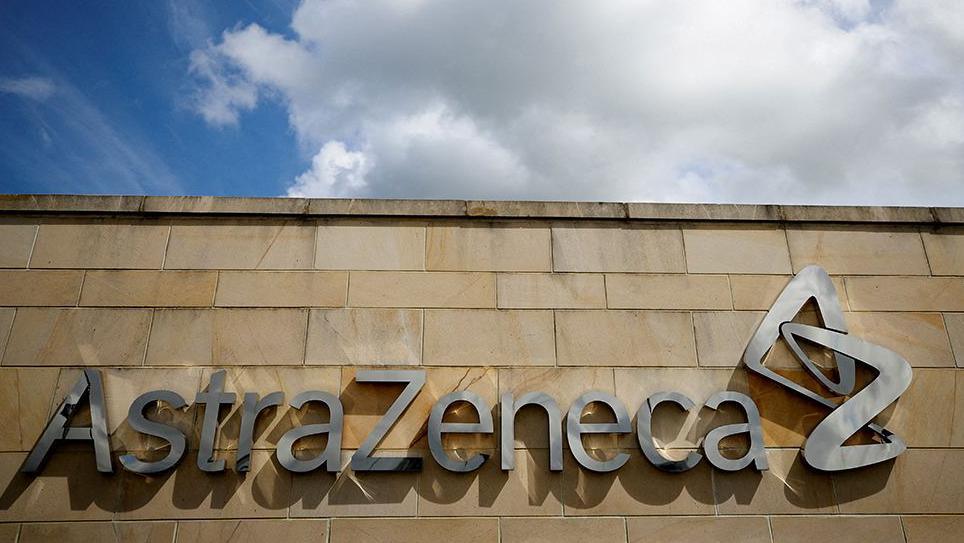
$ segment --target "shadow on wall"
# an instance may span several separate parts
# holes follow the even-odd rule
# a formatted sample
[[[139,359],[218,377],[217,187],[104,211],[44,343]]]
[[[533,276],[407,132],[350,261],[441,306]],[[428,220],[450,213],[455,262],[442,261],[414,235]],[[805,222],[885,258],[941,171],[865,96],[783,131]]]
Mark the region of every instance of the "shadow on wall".
[[[798,451],[804,437],[823,414],[782,388],[756,379],[737,367],[731,375],[729,390],[747,390],[761,408],[770,470],[761,473],[749,468],[734,473],[714,469],[705,458],[692,470],[676,475],[658,470],[640,453],[634,433],[622,436],[586,436],[586,444],[597,458],[608,458],[620,451],[630,454],[627,464],[613,473],[596,473],[581,468],[567,450],[563,472],[550,472],[545,439],[547,416],[533,405],[520,410],[517,419],[516,469],[508,472],[500,470],[498,451],[476,441],[466,449],[454,444],[451,453],[465,458],[479,452],[490,456],[479,470],[464,474],[445,471],[432,458],[425,446],[424,432],[419,432],[410,449],[383,451],[379,454],[418,455],[425,458],[421,473],[356,473],[346,468],[352,451],[343,451],[343,470],[336,475],[320,470],[305,474],[291,473],[280,466],[272,447],[291,426],[326,420],[326,411],[291,412],[272,428],[258,420],[250,472],[239,474],[232,469],[240,411],[222,418],[218,457],[228,460],[225,472],[205,473],[196,467],[196,449],[189,449],[175,470],[155,476],[142,476],[122,470],[114,453],[114,475],[97,473],[90,444],[70,443],[56,445],[39,477],[18,473],[26,453],[0,453],[0,519],[93,519],[102,514],[126,518],[256,517],[274,516],[291,507],[290,516],[412,516],[416,513],[427,516],[464,515],[559,514],[563,505],[568,514],[700,514],[729,513],[832,512],[836,503],[834,483],[859,477],[859,484],[849,486],[846,497],[849,502],[882,491],[889,481],[895,461],[832,476],[807,467]],[[666,425],[653,425],[658,443],[685,443],[674,450],[672,445],[662,452],[677,459],[686,455],[686,440],[696,443],[708,429],[740,419],[739,412],[715,411],[703,407],[687,430],[684,413],[662,412]],[[298,443],[298,456],[312,457],[325,445],[324,438],[315,436]],[[197,447],[198,409],[192,406],[183,413],[189,420],[188,446]],[[160,459],[167,450],[145,441],[137,455],[144,459]],[[727,456],[740,457],[748,444],[734,439],[723,442]],[[607,417],[595,411],[583,416],[599,421]],[[668,427],[689,434],[679,441]],[[265,412],[265,418],[273,419],[277,413]]]

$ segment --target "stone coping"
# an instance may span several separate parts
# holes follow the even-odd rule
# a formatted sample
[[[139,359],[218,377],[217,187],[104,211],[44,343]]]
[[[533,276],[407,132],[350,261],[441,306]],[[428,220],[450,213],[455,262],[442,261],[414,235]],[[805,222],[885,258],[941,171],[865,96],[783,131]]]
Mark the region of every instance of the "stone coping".
[[[193,196],[112,196],[90,195],[18,195],[0,195],[0,213],[182,215],[279,215],[317,217],[365,216],[422,217],[452,217],[498,219],[540,218],[559,219],[597,219],[768,222],[877,223],[909,223],[964,224],[964,208],[943,207],[825,206],[797,205],[700,204],[533,201],[368,199],[260,198]]]

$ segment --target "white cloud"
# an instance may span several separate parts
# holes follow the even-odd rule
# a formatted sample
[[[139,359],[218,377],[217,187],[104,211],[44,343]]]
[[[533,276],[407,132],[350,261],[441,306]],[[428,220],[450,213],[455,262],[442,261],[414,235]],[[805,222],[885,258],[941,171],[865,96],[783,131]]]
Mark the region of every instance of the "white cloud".
[[[44,101],[53,95],[56,91],[56,87],[53,82],[45,78],[40,77],[30,76],[31,77],[13,78],[0,78],[0,92],[18,95],[22,97],[39,101]]]
[[[321,150],[312,158],[312,168],[300,175],[295,179],[295,184],[289,187],[287,195],[291,197],[318,196],[339,196],[350,195],[366,186],[365,177],[371,165],[363,152],[353,151],[348,151],[343,143],[338,141],[331,141],[322,146]]]
[[[204,89],[196,95],[195,108],[208,123],[219,126],[237,125],[240,111],[253,109],[258,100],[258,90],[256,85],[232,71],[229,64],[217,58],[216,52],[205,50],[194,50],[190,56],[190,72],[206,82]]]
[[[204,86],[197,108],[212,125],[233,124],[264,95],[286,105],[290,123],[307,153],[315,155],[310,169],[293,182],[290,193],[312,195],[842,203],[964,204],[964,147],[960,123],[964,98],[964,2],[897,0],[885,5],[869,0],[694,0],[690,2],[490,2],[305,0],[292,15],[293,39],[269,32],[256,24],[226,31],[220,41],[192,54],[192,72]]]

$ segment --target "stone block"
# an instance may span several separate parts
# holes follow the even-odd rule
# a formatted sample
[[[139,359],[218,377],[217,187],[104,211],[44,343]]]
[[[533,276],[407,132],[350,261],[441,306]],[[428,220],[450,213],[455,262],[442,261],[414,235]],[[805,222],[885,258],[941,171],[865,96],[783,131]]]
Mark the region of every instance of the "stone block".
[[[119,476],[98,473],[92,449],[80,450],[61,444],[52,450],[41,474],[34,476],[23,474],[19,470],[28,453],[0,453],[0,486],[3,490],[0,500],[0,522],[42,522],[110,520],[119,506]]]
[[[708,220],[731,221],[777,221],[781,219],[780,206],[772,205],[716,204],[682,204],[660,203],[626,203],[630,218],[637,219],[660,220]]]
[[[20,532],[19,543],[39,543],[55,541],[61,543],[87,543],[105,541],[112,541],[118,543],[172,543],[175,532],[175,522],[82,522],[56,523],[31,523],[23,524]],[[201,541],[197,540],[184,539],[188,541]]]
[[[960,534],[964,529],[964,515],[916,516],[906,515],[901,518],[906,539],[906,543],[924,543],[947,540],[948,536],[955,533]]]
[[[956,373],[964,373],[953,369],[916,369],[911,384],[901,397],[877,418],[889,430],[901,437],[911,447],[939,447],[960,446],[952,444],[953,433],[961,431],[956,429],[956,410],[964,409],[964,389],[958,389],[955,382]]]
[[[286,214],[295,215],[307,212],[308,202],[305,198],[280,198],[224,197],[202,196],[145,196],[142,209],[144,213],[185,214],[259,214],[263,215]]]
[[[624,520],[619,518],[508,518],[500,519],[501,543],[549,542],[556,543],[581,543],[589,541],[601,543],[622,543],[626,541],[626,530]]]
[[[75,306],[80,295],[81,284],[84,280],[84,272],[71,270],[58,271],[46,270],[42,271],[38,270],[2,270],[0,274],[0,306]]]
[[[511,471],[501,471],[498,450],[486,451],[491,456],[477,471],[470,474],[449,472],[430,460],[419,476],[418,486],[419,490],[418,515],[423,516],[559,516],[563,514],[561,499],[563,473],[549,471],[549,451],[533,449],[515,452],[515,469]]]
[[[308,214],[326,216],[459,216],[465,216],[465,200],[425,200],[403,199],[359,199],[337,198],[310,198]]]
[[[623,451],[630,454],[630,460],[619,470],[608,473],[598,473],[580,468],[570,454],[565,457],[563,492],[565,516],[714,515],[714,509],[710,467],[705,460],[691,470],[677,474],[660,471],[645,459],[637,447]]]
[[[217,294],[214,301],[215,305],[223,307],[340,307],[345,305],[347,299],[348,283],[348,272],[301,272],[297,271],[283,272],[243,272],[221,271],[218,277]]]
[[[74,212],[135,212],[139,210],[144,200],[143,196],[74,195],[50,194],[6,194],[0,196],[0,210],[9,211]]]
[[[606,292],[609,307],[619,309],[659,309],[663,310],[688,309],[710,309],[727,310],[732,308],[730,289],[728,278],[722,275],[652,275],[606,274]]]
[[[30,224],[5,223],[0,225],[0,268],[26,268],[38,227],[37,225]]]
[[[652,541],[663,543],[687,543],[698,541],[721,543],[738,542],[751,543],[770,543],[770,530],[767,517],[644,517],[627,519],[628,539],[630,543],[644,543]]]
[[[730,226],[725,227],[708,226],[703,228],[683,228],[683,238],[686,250],[686,270],[690,273],[770,274],[786,274],[792,272],[786,238],[783,229],[773,227],[751,226],[744,227]]]
[[[964,372],[955,371],[955,398],[954,413],[951,420],[958,421],[964,420]],[[959,424],[953,424],[951,430],[951,446],[957,448],[964,448],[964,427]]]
[[[691,317],[688,313],[644,311],[556,311],[556,336],[559,365],[592,366],[693,366],[697,365],[695,344]]]
[[[63,366],[67,365],[104,366],[122,366],[139,365],[143,362],[152,311],[148,309],[54,308],[19,308],[17,312],[3,358],[3,366]]]
[[[437,543],[455,541],[468,541],[482,543],[497,543],[499,539],[499,519],[459,518],[415,518],[411,519],[332,519],[331,524],[331,532],[330,543],[355,543],[361,541],[391,541],[395,543]]]
[[[919,233],[915,230],[886,231],[878,227],[872,230],[849,227],[843,228],[824,227],[820,229],[800,228],[788,228],[787,235],[794,272],[798,271],[811,264],[821,265],[829,274],[870,275],[929,275],[930,271]]]
[[[165,249],[171,226],[151,221],[140,220],[127,222],[118,221],[53,222],[40,225],[30,261],[31,268],[101,268],[160,269],[164,261]]]
[[[359,271],[351,273],[348,305],[358,307],[470,308],[496,308],[496,285],[495,274],[486,273],[432,272],[369,272]]]
[[[792,276],[778,275],[730,275],[730,283],[734,306],[735,310],[769,310],[779,295],[791,280]],[[849,304],[843,278],[839,277],[831,277],[838,299],[841,303],[841,307],[845,310],[849,308]]]
[[[525,273],[514,273],[510,274],[498,274],[498,307],[516,309],[547,309],[560,308],[583,309],[601,309],[606,307],[606,295],[604,277],[598,274],[575,274],[559,273],[547,274]]]
[[[467,214],[471,216],[523,217],[528,218],[617,218],[622,219],[626,217],[625,204],[612,202],[574,202],[552,201],[487,201],[471,200],[466,202]]]
[[[421,360],[422,336],[422,310],[350,308],[315,310],[310,311],[306,356],[306,364],[329,365],[419,365]]]
[[[427,368],[426,382],[419,394],[391,429],[379,445],[378,449],[396,449],[427,448],[427,425],[431,409],[441,397],[453,391],[468,390],[476,393],[494,410],[498,404],[498,379],[497,370],[493,368],[464,367]],[[343,449],[357,449],[398,396],[403,385],[365,383],[355,381],[356,368],[347,367],[342,369],[341,396],[345,413]],[[497,443],[495,434],[443,434],[443,446],[452,449],[492,449]],[[444,418],[448,422],[478,422],[477,414],[471,409],[461,409],[456,403]],[[426,459],[426,464],[434,462]]]
[[[140,271],[107,271],[89,270],[83,283],[83,291],[80,297],[80,305],[89,306],[176,307],[203,307],[212,305],[218,278],[216,272]]]
[[[348,450],[342,453],[342,470],[336,474],[327,472],[322,469],[302,474],[292,474],[292,493],[289,517],[416,517],[417,492],[416,487],[418,474],[414,472],[380,473],[355,472],[349,469],[350,457],[356,451]],[[381,456],[420,456],[425,451],[380,451]],[[307,454],[317,455],[318,451],[306,451]]]
[[[526,271],[549,272],[552,268],[549,229],[525,225],[476,225],[467,223],[462,225],[444,226],[429,226],[427,230],[426,255],[426,269],[441,271]]]
[[[0,419],[9,422],[0,426],[0,451],[29,451],[33,446],[48,422],[49,412],[57,384],[59,368],[2,368],[0,372]]]
[[[517,310],[426,310],[423,363],[427,365],[473,365],[496,366],[521,365],[555,365],[555,349],[553,341],[553,315],[551,311]]]
[[[935,220],[930,208],[922,207],[866,206],[793,205],[781,205],[780,209],[781,215],[786,222],[833,222],[840,223],[844,222],[867,223],[929,223]]]
[[[960,490],[964,485],[964,449],[908,449],[893,461],[875,465],[863,469],[833,474],[834,487],[839,503],[840,512],[848,514],[921,514],[950,513],[959,514],[964,512],[964,494]]]
[[[884,543],[906,543],[899,516],[864,516],[860,517],[838,516],[776,516],[771,518],[771,526],[773,537],[773,543],[810,543],[814,541],[831,541],[843,543],[859,543],[869,541]]]
[[[575,224],[554,226],[552,230],[552,254],[554,271],[586,272],[632,272],[677,273],[685,272],[682,237],[678,228],[656,227],[652,226],[638,227],[584,226]]]
[[[225,472],[215,475],[200,471],[189,455],[172,471],[149,478],[126,471],[114,477],[120,481],[122,497],[115,520],[191,519],[286,518],[290,489],[290,473],[281,467],[271,453],[264,451],[254,451],[251,460],[251,472],[244,474],[235,473],[233,461],[228,460]],[[163,450],[158,456],[166,454]]]
[[[178,523],[176,543],[257,543],[268,541],[291,543],[311,543],[321,541],[326,541],[328,524],[327,520],[242,520],[202,521],[186,521]]]
[[[0,358],[5,350],[5,349],[16,313],[16,309],[12,308],[0,308]]]
[[[311,268],[314,249],[315,227],[307,223],[296,221],[241,220],[231,221],[221,220],[216,222],[187,221],[174,224],[171,229],[170,240],[164,265],[165,269],[306,269]]]
[[[935,232],[922,232],[922,236],[931,272],[935,275],[964,275],[964,229],[949,229]]]
[[[946,224],[960,224],[964,223],[964,207],[936,207],[931,209],[936,222]]]
[[[834,489],[830,475],[816,471],[806,465],[799,451],[794,449],[767,449],[769,470],[760,473],[750,468],[735,472],[716,471],[713,476],[719,513],[723,515],[788,514],[827,514],[836,513]]]
[[[859,311],[964,311],[964,277],[846,277],[846,286],[852,310]]]
[[[957,367],[964,368],[964,313],[948,313],[944,315],[945,324],[956,360]],[[1,331],[3,326],[0,326]]]
[[[151,338],[146,361],[147,365],[303,365],[307,325],[307,310],[296,309],[172,309],[157,310],[151,332]]]
[[[323,223],[318,226],[314,264],[317,269],[353,270],[423,270],[425,261],[425,225],[415,223],[367,223],[359,221],[347,222]]]
[[[954,367],[955,361],[942,315],[938,313],[857,312],[844,314],[850,333],[894,351],[904,358],[915,367]]]
[[[740,365],[746,346],[765,316],[765,312],[737,311],[716,311],[712,312],[694,312],[693,316],[697,353],[700,367],[734,367]]]

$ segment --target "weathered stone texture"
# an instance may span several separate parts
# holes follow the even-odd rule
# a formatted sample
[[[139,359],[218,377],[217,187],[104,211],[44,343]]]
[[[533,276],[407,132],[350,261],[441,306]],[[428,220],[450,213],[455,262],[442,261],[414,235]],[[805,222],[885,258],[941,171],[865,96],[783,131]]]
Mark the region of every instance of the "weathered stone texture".
[[[221,271],[219,274],[214,305],[222,307],[340,307],[346,304],[348,286],[348,274],[344,272],[264,272],[260,271],[248,272]]]
[[[421,310],[352,308],[344,309],[312,310],[310,314],[306,352],[306,363],[322,365],[418,365],[421,361],[423,331]]]
[[[0,224],[0,268],[26,268],[38,227],[32,224],[14,224]]]
[[[685,271],[682,238],[679,230],[675,228],[617,228],[604,225],[595,227],[577,225],[561,226],[552,227],[552,248],[553,270],[559,272],[637,272],[680,273]]]
[[[809,543],[813,541],[832,541],[844,543],[858,543],[869,541],[884,543],[905,543],[900,517],[894,516],[881,517],[877,516],[850,517],[839,516],[802,516],[798,517],[775,517],[770,520],[774,543]]]
[[[13,270],[0,270],[0,306],[75,306],[80,295],[81,286],[84,281],[84,272],[77,270],[54,271],[46,270],[31,270],[27,271]]]
[[[703,227],[703,228],[683,228],[683,238],[686,250],[686,271],[693,273],[768,274],[791,274],[791,267],[786,237],[783,229],[756,227]]]
[[[31,268],[111,268],[160,269],[164,260],[165,248],[170,230],[170,226],[149,221],[133,220],[129,222],[57,222],[40,224],[30,261]]]
[[[716,543],[740,542],[751,543],[770,543],[770,529],[767,517],[758,516],[754,517],[663,517],[627,518],[628,537],[629,543],[646,543],[652,541],[658,541],[662,543],[688,543],[696,541],[710,541]]]
[[[513,273],[513,274],[498,274],[498,307],[513,309],[545,309],[558,308],[581,309],[606,308],[606,294],[604,278],[601,274],[580,274],[558,273],[551,274]]]
[[[679,312],[623,311],[557,311],[556,316],[556,336],[559,365],[594,366],[692,366],[697,365],[691,314]]]
[[[348,305],[357,307],[485,308],[494,308],[496,304],[496,275],[489,273],[430,272],[370,272],[358,271],[352,272],[348,300]]]
[[[497,543],[499,539],[498,519],[456,518],[447,519],[439,518],[430,519],[403,519],[393,520],[371,519],[332,519],[330,543],[354,543],[360,541],[391,541],[399,543],[422,543],[428,541],[470,541],[482,543]]]
[[[147,365],[301,365],[304,361],[304,350],[307,327],[307,311],[300,309],[188,309],[156,310],[146,361]]]
[[[314,250],[315,227],[301,222],[243,221],[234,222],[226,221],[214,223],[178,223],[171,227],[170,240],[164,265],[165,269],[306,269],[311,267]]]
[[[425,227],[421,225],[401,224],[388,225],[355,223],[322,224],[318,226],[315,247],[314,267],[319,269],[394,270],[424,270]]]
[[[606,274],[606,283],[608,306],[615,309],[713,309],[724,310],[732,307],[729,283],[726,276],[718,275],[652,275]]]
[[[964,275],[964,229],[956,229],[952,230],[940,231],[934,233],[926,232],[922,233],[923,240],[931,272],[935,275]]]
[[[83,282],[83,291],[80,297],[80,305],[89,306],[176,307],[202,307],[209,306],[213,303],[217,277],[217,272],[137,271],[88,271]]]
[[[555,360],[555,349],[553,341],[553,313],[549,311],[525,310],[426,310],[423,363],[427,365],[473,365],[496,366],[519,365],[553,365]]]
[[[822,266],[829,274],[872,275],[929,275],[930,271],[918,231],[885,231],[847,228],[833,229],[819,229],[789,228],[787,234],[794,271],[798,271],[808,265],[815,264]]]
[[[551,271],[550,232],[548,228],[501,225],[460,225],[456,226],[428,226],[426,247],[426,269],[442,271]]]
[[[505,543],[520,543],[538,541],[561,543],[580,543],[588,541],[604,543],[626,542],[626,530],[623,519],[617,518],[505,518],[500,521],[500,542]]]
[[[964,311],[964,277],[902,277],[877,276],[873,277],[846,277],[846,286],[852,310],[859,311]]]
[[[18,308],[3,357],[2,366],[33,366],[121,366],[140,365],[143,361],[152,315],[152,309],[50,308]]]
[[[62,543],[88,543],[100,541],[113,541],[119,543],[169,543],[173,540],[175,532],[175,522],[81,522],[77,523],[41,523],[23,524],[18,541],[22,543],[41,543],[54,541]],[[204,541],[200,539],[185,539],[180,540]]]

